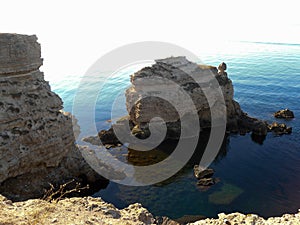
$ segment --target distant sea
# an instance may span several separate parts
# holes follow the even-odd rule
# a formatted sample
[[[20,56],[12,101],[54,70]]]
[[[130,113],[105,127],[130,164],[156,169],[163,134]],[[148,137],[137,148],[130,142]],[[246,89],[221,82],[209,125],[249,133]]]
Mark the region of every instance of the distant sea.
[[[293,127],[292,135],[276,136],[270,132],[262,144],[252,141],[250,133],[244,136],[232,135],[228,137],[221,157],[220,157],[210,165],[216,172],[215,176],[220,178],[220,182],[204,192],[197,187],[192,168],[188,167],[164,184],[141,187],[129,187],[111,182],[106,189],[100,190],[93,196],[99,196],[119,207],[125,207],[134,202],[139,202],[155,215],[164,215],[173,218],[177,218],[187,215],[200,215],[215,217],[221,212],[231,213],[229,212],[255,213],[264,217],[277,216],[286,213],[295,213],[300,207],[300,44],[269,43],[261,42],[234,42],[223,51],[205,52],[198,56],[203,63],[218,66],[222,61],[226,62],[228,75],[233,82],[235,92],[234,97],[240,104],[243,110],[250,115],[270,122],[274,121],[283,122]],[[100,93],[95,110],[96,116],[95,120],[98,130],[109,128],[110,124],[106,122],[110,117],[110,108],[115,95],[130,84],[129,77],[135,70],[126,70],[119,73],[107,82]],[[52,90],[61,96],[64,102],[64,110],[71,112],[73,100],[80,77],[68,76],[58,82],[50,80]],[[273,118],[273,113],[278,110],[288,108],[294,111],[296,118],[288,121]],[[124,97],[124,104],[119,111],[120,116],[126,114]],[[87,98],[81,101],[89,102]]]

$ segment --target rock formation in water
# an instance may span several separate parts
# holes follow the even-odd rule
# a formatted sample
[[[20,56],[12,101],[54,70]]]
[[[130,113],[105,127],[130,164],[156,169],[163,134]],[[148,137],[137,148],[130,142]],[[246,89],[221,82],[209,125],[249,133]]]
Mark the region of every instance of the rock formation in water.
[[[95,182],[101,179],[84,161],[78,149],[75,145],[75,139],[73,133],[71,115],[62,111],[63,103],[59,96],[52,92],[50,88],[49,83],[44,80],[44,74],[38,69],[42,64],[41,53],[41,49],[36,36],[32,36],[13,34],[0,34],[0,193],[14,199],[24,199],[32,197],[40,196],[45,188],[49,187],[48,182],[55,184],[74,178],[82,182]]]
[[[282,109],[284,110],[280,110],[274,113],[274,117],[277,118],[281,118],[290,119],[294,118],[294,114],[293,111],[292,111],[288,109]]]
[[[252,132],[258,135],[266,135],[267,131],[267,124],[260,120],[250,117],[242,111],[239,104],[233,99],[234,93],[232,82],[227,76],[225,71],[227,67],[225,63],[220,64],[218,68],[212,66],[202,65],[198,65],[189,61],[184,57],[173,57],[154,61],[157,62],[150,67],[146,67],[130,76],[132,85],[126,91],[126,104],[130,119],[136,129],[140,129],[142,132],[147,133],[148,124],[153,117],[158,116],[162,118],[166,123],[169,133],[168,137],[173,138],[178,138],[180,130],[180,116],[174,107],[162,98],[171,98],[180,103],[180,109],[184,115],[188,115],[195,106],[200,122],[201,128],[209,128],[211,125],[211,106],[219,105],[226,107],[226,111],[217,109],[217,117],[222,118],[224,111],[226,112],[227,130],[231,132],[242,132],[240,133]],[[183,97],[178,94],[180,88],[183,88],[193,101],[193,105],[189,104]],[[218,85],[221,89],[224,98],[223,105],[217,95]],[[210,97],[210,106],[204,93],[209,93]],[[191,76],[196,77],[197,81],[191,78]],[[214,83],[216,78],[219,84]],[[156,96],[163,96],[161,98]]]

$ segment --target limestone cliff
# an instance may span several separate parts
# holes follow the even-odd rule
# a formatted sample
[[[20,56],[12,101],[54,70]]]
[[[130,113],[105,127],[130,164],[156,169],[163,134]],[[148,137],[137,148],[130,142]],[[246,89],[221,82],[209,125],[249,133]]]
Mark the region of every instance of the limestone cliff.
[[[14,198],[22,193],[21,198],[25,198],[39,195],[48,182],[59,183],[66,179],[88,174],[88,179],[96,179],[97,175],[87,166],[75,144],[75,139],[73,133],[71,115],[61,111],[63,107],[63,103],[59,96],[52,92],[50,88],[49,83],[44,80],[44,74],[38,69],[42,64],[41,53],[41,49],[36,36],[32,36],[13,34],[0,34],[0,185],[0,192]]]

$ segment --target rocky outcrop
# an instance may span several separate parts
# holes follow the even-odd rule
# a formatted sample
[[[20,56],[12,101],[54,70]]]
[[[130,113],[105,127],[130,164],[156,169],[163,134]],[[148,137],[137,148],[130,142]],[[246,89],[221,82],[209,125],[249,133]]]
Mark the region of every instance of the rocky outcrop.
[[[147,134],[148,124],[153,117],[158,116],[164,120],[168,128],[167,138],[178,138],[180,130],[180,117],[178,112],[171,103],[164,99],[176,99],[176,102],[180,103],[180,110],[182,115],[188,115],[195,107],[200,121],[201,128],[210,128],[211,124],[211,106],[217,105],[226,107],[226,111],[217,109],[217,119],[221,119],[226,112],[227,130],[231,132],[252,132],[258,135],[267,135],[267,124],[260,120],[250,117],[242,111],[239,104],[233,99],[234,93],[232,82],[227,76],[225,71],[227,67],[225,63],[220,64],[218,68],[212,66],[202,65],[198,65],[189,61],[184,57],[172,57],[166,59],[156,60],[156,63],[150,67],[146,67],[131,76],[131,87],[126,90],[126,104],[130,119],[134,127],[139,129],[143,132]],[[217,88],[214,82],[214,77],[216,79],[224,97],[224,106],[220,101],[217,95]],[[192,100],[193,104],[189,104],[179,93],[179,88],[183,88]],[[210,93],[210,106],[205,93]],[[191,76],[192,75],[198,79],[197,83]],[[156,96],[163,96],[161,98]]]
[[[278,118],[282,118],[289,119],[294,118],[294,114],[293,111],[292,111],[288,109],[282,109],[284,110],[280,110],[274,113],[274,117]]]
[[[147,224],[157,224],[155,219],[149,211],[141,206],[142,205],[137,203],[131,205],[126,208],[121,210],[99,198],[86,197],[84,198],[75,198],[65,199],[58,202],[51,202],[35,199],[37,200],[30,200],[23,202],[19,202],[13,203],[0,195],[0,224],[64,224],[62,225],[71,224],[104,224],[102,225],[115,224],[125,225],[128,224],[136,225]]]
[[[185,216],[174,221],[166,217],[156,218],[146,209],[139,204],[133,204],[123,209],[117,209],[114,205],[104,202],[102,199],[89,197],[81,198],[74,198],[66,199],[56,202],[50,202],[42,200],[30,200],[22,202],[13,202],[0,195],[0,224],[63,224],[61,225],[70,224],[114,224],[125,225],[129,224],[136,225],[147,225],[151,224],[156,225],[178,225],[182,224],[199,225],[205,224],[220,225],[233,225],[237,224],[254,225],[296,225],[300,224],[300,213],[292,214],[286,214],[279,217],[272,217],[265,219],[254,214],[249,214],[245,215],[240,213],[233,213],[229,214],[219,213],[217,219],[200,219],[204,216]]]
[[[290,134],[292,133],[292,127],[287,127],[286,124],[282,123],[283,124],[276,123],[278,122],[273,122],[272,124],[268,125],[268,128],[269,132],[272,132],[277,135]]]
[[[0,193],[15,199],[22,199],[40,195],[44,187],[48,186],[48,182],[57,183],[64,182],[66,179],[83,176],[85,180],[96,180],[100,177],[90,169],[83,159],[78,149],[75,145],[75,139],[73,133],[71,114],[62,112],[63,103],[59,96],[52,92],[50,88],[49,83],[44,80],[44,74],[38,69],[42,64],[41,53],[41,49],[36,36],[32,36],[13,34],[0,34],[0,185]]]

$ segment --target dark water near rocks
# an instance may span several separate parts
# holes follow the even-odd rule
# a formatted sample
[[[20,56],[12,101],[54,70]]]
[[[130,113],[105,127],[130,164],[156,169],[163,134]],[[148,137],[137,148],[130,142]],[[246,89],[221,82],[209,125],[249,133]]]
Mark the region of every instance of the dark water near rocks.
[[[216,161],[210,165],[216,171],[215,176],[220,178],[220,182],[205,191],[199,189],[196,184],[196,180],[193,175],[193,161],[174,177],[160,184],[144,187],[132,187],[121,185],[111,182],[106,189],[98,191],[94,196],[100,196],[105,200],[114,204],[118,207],[123,207],[135,202],[140,202],[155,215],[164,215],[174,218],[178,218],[184,215],[202,215],[214,217],[220,212],[232,212],[237,211],[245,213],[256,213],[262,216],[267,217],[296,212],[300,205],[300,89],[300,45],[263,43],[233,43],[233,49],[213,54],[204,54],[200,57],[205,64],[217,65],[224,60],[227,64],[229,77],[233,80],[235,92],[235,98],[240,104],[243,110],[252,116],[266,120],[284,122],[293,127],[293,134],[279,137],[269,133],[264,142],[260,144],[252,140],[249,134],[245,136],[232,135],[226,139],[220,154]],[[109,124],[105,121],[110,119],[110,106],[115,93],[119,92],[120,86],[124,89],[129,83],[129,74],[133,71],[125,71],[114,78],[105,85],[96,109],[96,122],[98,129],[108,128]],[[52,88],[63,98],[66,111],[72,111],[72,104],[78,80],[72,78],[57,82],[51,82]],[[272,113],[283,108],[289,108],[294,111],[296,118],[289,121],[284,121],[273,118]],[[120,107],[120,116],[126,113],[125,107]]]

